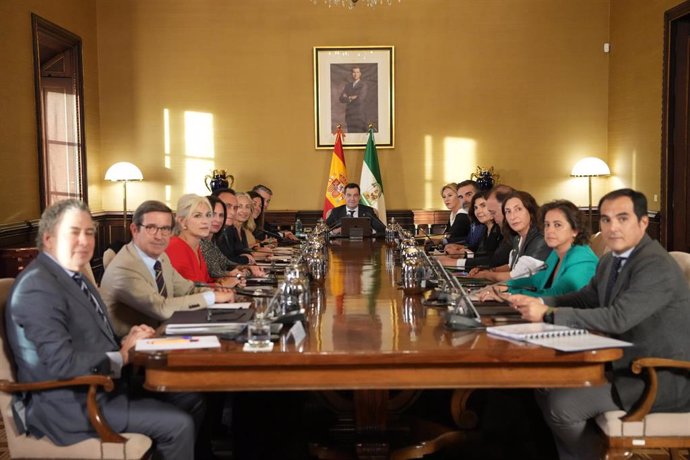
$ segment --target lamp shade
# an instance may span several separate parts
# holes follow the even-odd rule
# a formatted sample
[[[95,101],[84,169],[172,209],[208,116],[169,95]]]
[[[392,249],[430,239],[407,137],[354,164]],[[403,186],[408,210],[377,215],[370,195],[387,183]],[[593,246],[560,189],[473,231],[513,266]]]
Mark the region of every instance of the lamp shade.
[[[603,160],[595,157],[587,157],[578,161],[572,169],[571,172],[571,176],[576,177],[583,177],[606,176],[611,174],[609,167]]]
[[[133,164],[128,162],[118,162],[109,167],[105,175],[105,180],[114,181],[139,181],[143,180],[143,175],[139,168]]]

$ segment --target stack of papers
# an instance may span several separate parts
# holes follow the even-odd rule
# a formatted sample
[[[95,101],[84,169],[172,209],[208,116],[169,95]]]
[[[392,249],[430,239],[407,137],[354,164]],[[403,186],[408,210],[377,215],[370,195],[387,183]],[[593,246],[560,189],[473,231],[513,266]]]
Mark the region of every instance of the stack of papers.
[[[220,342],[216,336],[193,336],[189,337],[173,337],[159,338],[143,339],[137,340],[135,347],[135,351],[148,351],[171,350],[189,349],[210,348],[220,348]]]

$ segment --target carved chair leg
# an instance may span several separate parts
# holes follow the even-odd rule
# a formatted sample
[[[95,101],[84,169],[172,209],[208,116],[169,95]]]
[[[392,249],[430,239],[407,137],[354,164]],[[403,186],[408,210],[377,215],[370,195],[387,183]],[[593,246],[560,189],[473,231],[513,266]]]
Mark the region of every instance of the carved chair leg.
[[[456,389],[453,393],[451,400],[450,407],[451,414],[454,421],[459,428],[465,430],[471,430],[476,428],[478,424],[478,416],[474,411],[467,408],[467,403],[474,390],[475,389]]]

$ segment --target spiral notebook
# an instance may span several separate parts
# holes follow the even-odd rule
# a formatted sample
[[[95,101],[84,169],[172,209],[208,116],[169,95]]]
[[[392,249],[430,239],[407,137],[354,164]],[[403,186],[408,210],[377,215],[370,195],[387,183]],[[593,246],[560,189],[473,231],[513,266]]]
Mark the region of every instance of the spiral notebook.
[[[632,343],[591,333],[584,329],[576,329],[565,326],[542,323],[524,323],[490,327],[486,328],[489,334],[514,340],[522,341],[562,351],[582,351],[609,348],[618,348],[632,346]]]

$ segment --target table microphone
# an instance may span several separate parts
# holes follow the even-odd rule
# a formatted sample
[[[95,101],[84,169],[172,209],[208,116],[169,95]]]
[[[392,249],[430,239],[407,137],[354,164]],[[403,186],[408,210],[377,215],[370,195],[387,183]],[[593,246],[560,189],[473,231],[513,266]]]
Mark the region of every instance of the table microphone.
[[[431,248],[434,249],[439,249],[443,246],[441,245],[437,245],[437,244],[430,236],[423,227],[420,227],[420,230],[425,238],[430,244],[431,242]]]

